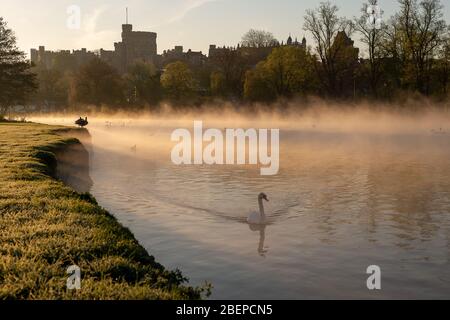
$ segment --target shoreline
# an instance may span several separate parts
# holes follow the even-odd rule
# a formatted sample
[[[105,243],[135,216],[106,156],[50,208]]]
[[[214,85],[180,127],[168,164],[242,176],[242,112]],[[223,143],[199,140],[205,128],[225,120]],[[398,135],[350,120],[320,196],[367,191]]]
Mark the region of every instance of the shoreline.
[[[79,193],[56,178],[58,161],[57,154],[61,155],[69,148],[82,145],[80,141],[74,137],[74,131],[88,133],[85,129],[80,129],[31,123],[0,123],[0,228],[3,232],[1,237],[4,244],[0,250],[0,299],[28,299],[59,300],[80,299],[95,300],[192,299],[201,299],[206,289],[187,285],[187,280],[179,270],[169,271],[155,260],[139,243],[129,229],[120,224],[115,217],[98,205],[96,200],[89,193]],[[82,274],[81,290],[69,291],[66,287],[67,278],[66,269],[72,265],[79,266]]]
[[[85,129],[75,129],[59,132],[58,134],[64,137],[72,138],[72,137],[77,139],[79,143],[70,144],[61,150],[57,150],[55,154],[57,166],[53,176],[79,193],[90,193],[93,182],[90,176],[90,155],[92,151],[91,137],[89,131]]]

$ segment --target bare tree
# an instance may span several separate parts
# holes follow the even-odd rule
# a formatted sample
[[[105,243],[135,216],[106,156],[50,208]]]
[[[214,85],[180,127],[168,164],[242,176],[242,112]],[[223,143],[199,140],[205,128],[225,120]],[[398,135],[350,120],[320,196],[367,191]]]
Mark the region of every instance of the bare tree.
[[[251,29],[242,37],[241,45],[245,47],[255,47],[253,48],[268,47],[275,46],[279,43],[278,42],[272,33],[263,30],[259,30]]]
[[[405,49],[412,63],[415,81],[415,86],[418,91],[425,94],[429,94],[430,74],[433,61],[442,43],[447,28],[445,20],[443,18],[443,7],[439,0],[423,0],[419,3],[415,0],[399,0],[400,10],[396,17],[401,31]]]
[[[338,17],[338,7],[328,2],[321,2],[318,8],[311,10],[307,10],[305,17],[304,30],[312,33],[316,46],[316,51],[321,61],[320,67],[322,72],[319,72],[319,76],[324,83],[329,94],[336,95],[337,87],[338,60],[345,43],[335,41],[339,33],[343,31],[349,37],[353,31],[353,23],[347,19]]]
[[[447,96],[448,92],[448,88],[450,80],[450,37],[447,36],[444,41],[439,51],[439,58],[437,68],[437,79],[441,87],[441,91],[444,96]]]
[[[382,60],[384,56],[383,43],[383,37],[386,31],[386,25],[381,19],[382,12],[378,6],[378,0],[369,0],[369,4],[364,4],[361,11],[362,13],[360,17],[354,19],[355,30],[361,35],[361,42],[366,45],[369,58],[369,81],[371,90],[373,95],[377,96],[379,81],[381,77],[382,69],[381,71],[382,64]],[[374,20],[376,14],[380,14],[379,21]],[[377,8],[380,12],[375,12]]]
[[[391,89],[400,88],[402,84],[402,79],[404,70],[407,63],[407,56],[402,40],[401,30],[399,24],[396,19],[393,15],[385,25],[382,35],[381,45],[385,62],[386,69],[383,70],[383,77],[389,77],[392,82],[392,86]]]

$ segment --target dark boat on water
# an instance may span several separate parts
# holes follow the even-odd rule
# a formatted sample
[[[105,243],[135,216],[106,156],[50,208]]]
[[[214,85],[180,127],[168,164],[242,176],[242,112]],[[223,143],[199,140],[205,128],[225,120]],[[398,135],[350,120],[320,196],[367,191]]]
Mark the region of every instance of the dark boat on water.
[[[81,117],[74,123],[77,125],[81,127],[84,127],[88,125],[89,124],[87,116],[85,119],[82,119]]]

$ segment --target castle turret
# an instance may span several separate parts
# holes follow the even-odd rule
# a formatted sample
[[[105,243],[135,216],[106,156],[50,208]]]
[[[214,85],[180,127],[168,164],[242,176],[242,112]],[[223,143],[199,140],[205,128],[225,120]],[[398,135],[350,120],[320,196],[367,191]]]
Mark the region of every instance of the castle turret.
[[[130,24],[123,24],[122,27],[122,37],[124,34],[131,33],[133,30],[133,26]]]
[[[289,46],[292,45],[293,41],[291,36],[290,34],[287,40],[287,43],[285,43]]]

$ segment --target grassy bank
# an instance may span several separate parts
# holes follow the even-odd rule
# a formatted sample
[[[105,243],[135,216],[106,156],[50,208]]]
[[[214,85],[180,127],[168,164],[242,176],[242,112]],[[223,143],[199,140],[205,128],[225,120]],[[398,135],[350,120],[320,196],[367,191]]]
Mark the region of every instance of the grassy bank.
[[[180,272],[169,272],[154,260],[135,239],[133,235],[95,202],[90,196],[79,194],[52,177],[55,171],[56,161],[54,153],[79,141],[59,134],[64,129],[60,127],[23,123],[0,123],[0,299],[192,299],[200,298],[201,289],[184,286],[185,281]],[[80,266],[82,274],[82,289],[78,291],[68,291],[66,287],[67,276],[66,271],[70,265]]]

